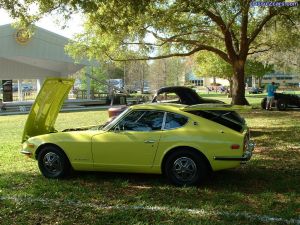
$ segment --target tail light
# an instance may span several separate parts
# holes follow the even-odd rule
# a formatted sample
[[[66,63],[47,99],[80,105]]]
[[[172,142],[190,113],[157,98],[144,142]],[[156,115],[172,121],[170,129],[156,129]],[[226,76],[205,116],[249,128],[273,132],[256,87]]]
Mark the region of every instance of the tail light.
[[[231,147],[231,149],[240,149],[240,145],[238,144],[232,144]]]
[[[250,133],[249,128],[245,136],[244,141],[243,151],[245,152],[247,150],[249,141],[250,139]]]

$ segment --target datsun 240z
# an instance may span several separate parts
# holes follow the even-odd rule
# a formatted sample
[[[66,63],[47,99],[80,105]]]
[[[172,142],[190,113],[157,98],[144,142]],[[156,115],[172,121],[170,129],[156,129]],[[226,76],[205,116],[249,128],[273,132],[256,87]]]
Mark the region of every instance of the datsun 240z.
[[[141,104],[129,107],[112,121],[103,127],[97,126],[87,129],[70,129],[63,131],[55,131],[54,124],[60,109],[73,84],[73,79],[50,78],[45,81],[32,107],[25,126],[22,140],[23,144],[22,153],[38,161],[38,165],[41,172],[46,178],[62,178],[68,175],[71,170],[80,171],[96,171],[142,173],[163,174],[175,185],[195,185],[201,182],[209,172],[238,167],[242,163],[250,159],[254,145],[249,136],[249,130],[244,121],[234,109],[243,109],[243,107],[221,104],[213,104],[189,105],[166,103],[157,103]]]

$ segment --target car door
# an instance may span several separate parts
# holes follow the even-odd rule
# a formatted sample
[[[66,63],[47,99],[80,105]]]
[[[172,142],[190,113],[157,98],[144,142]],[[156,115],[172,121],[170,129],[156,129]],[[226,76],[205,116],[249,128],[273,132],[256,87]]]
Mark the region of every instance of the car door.
[[[94,166],[96,169],[114,171],[140,172],[151,168],[159,143],[162,131],[161,129],[164,116],[164,112],[149,110],[133,110],[108,131],[104,133],[93,136],[92,141],[92,149],[94,161]]]

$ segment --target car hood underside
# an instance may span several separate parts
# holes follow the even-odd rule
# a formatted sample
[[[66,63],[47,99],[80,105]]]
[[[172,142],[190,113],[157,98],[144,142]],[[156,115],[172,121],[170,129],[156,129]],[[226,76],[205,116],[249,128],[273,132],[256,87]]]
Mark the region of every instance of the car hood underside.
[[[22,138],[22,142],[26,141],[28,138],[39,135],[48,133],[55,132],[54,125],[59,112],[66,98],[74,83],[74,79],[62,78],[49,78],[45,80],[45,81],[41,89],[38,94],[34,103],[32,106],[25,125]]]

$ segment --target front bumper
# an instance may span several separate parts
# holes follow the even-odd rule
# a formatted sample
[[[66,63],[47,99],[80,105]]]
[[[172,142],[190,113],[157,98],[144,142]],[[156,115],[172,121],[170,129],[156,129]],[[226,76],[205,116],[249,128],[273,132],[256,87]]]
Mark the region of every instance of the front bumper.
[[[32,152],[25,150],[21,150],[20,153],[24,154],[30,157],[32,156]]]
[[[247,145],[246,151],[244,152],[243,156],[239,157],[225,156],[218,156],[214,157],[215,160],[228,161],[240,161],[242,162],[250,160],[252,156],[252,153],[254,149],[255,145],[254,141],[250,140],[249,141]]]

